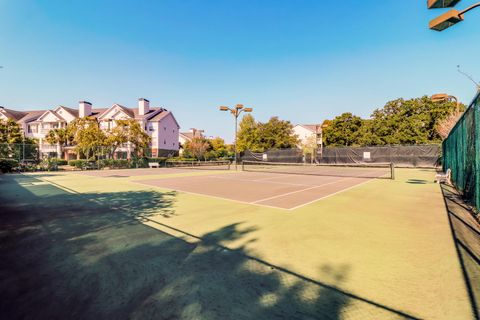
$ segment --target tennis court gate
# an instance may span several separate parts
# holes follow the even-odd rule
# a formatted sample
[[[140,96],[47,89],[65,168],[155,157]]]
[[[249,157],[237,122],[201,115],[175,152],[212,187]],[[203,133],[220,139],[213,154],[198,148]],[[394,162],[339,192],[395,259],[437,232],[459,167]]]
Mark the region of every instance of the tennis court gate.
[[[420,167],[431,168],[438,167],[441,154],[441,146],[436,143],[431,145],[396,145],[380,146],[358,147],[324,147],[322,153],[318,152],[315,159],[312,160],[310,154],[306,154],[300,149],[288,149],[268,150],[262,153],[254,152],[247,150],[241,154],[241,160],[256,161],[282,162],[287,163],[311,163],[309,162],[332,164],[365,163],[394,163],[396,167]]]
[[[443,150],[443,170],[451,169],[451,179],[457,190],[462,193],[464,199],[475,207],[477,211],[480,211],[480,91],[451,131],[449,135],[444,141],[442,146]]]

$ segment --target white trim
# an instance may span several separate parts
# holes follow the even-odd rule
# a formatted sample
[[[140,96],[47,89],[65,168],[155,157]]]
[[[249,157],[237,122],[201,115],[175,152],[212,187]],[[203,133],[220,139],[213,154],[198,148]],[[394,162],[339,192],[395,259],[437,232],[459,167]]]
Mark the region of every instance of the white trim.
[[[124,107],[116,103],[111,106],[111,107],[106,110],[100,115],[96,118],[99,120],[104,119],[104,116],[110,112],[113,109],[117,107],[120,109],[116,111],[118,112],[117,113],[121,112],[125,114],[128,118],[133,119],[130,115],[125,112],[125,110],[123,110]]]
[[[41,116],[36,119],[36,121],[42,122],[42,118],[48,114],[49,113],[50,113],[57,118],[59,122],[62,121],[67,121],[61,117],[55,113],[55,112],[51,110],[48,110],[44,112]]]

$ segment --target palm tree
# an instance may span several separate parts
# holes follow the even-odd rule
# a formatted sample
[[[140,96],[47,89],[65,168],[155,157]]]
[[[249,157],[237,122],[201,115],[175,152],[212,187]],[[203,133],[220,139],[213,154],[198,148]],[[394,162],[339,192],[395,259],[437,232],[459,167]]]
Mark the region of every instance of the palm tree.
[[[49,131],[46,136],[45,139],[49,144],[53,145],[57,145],[57,151],[58,157],[61,157],[63,151],[63,147],[67,145],[71,140],[71,136],[68,131],[67,128],[57,128]]]

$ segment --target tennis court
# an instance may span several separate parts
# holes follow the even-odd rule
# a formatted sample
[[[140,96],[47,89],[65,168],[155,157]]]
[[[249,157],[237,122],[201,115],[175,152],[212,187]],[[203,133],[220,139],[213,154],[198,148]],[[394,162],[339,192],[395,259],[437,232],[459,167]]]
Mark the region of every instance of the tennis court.
[[[256,205],[292,210],[352,188],[378,178],[392,178],[391,167],[387,164],[382,166],[378,165],[374,166],[325,166],[311,165],[279,164],[248,162],[242,166],[243,171],[236,172],[223,175],[210,175],[177,177],[142,180],[136,181],[139,183],[160,188],[202,195]]]
[[[42,173],[0,176],[0,197],[6,231],[0,235],[7,245],[2,247],[2,254],[14,262],[5,287],[24,289],[10,293],[13,300],[5,300],[5,307],[17,303],[20,307],[9,311],[24,318],[30,309],[43,318],[58,314],[73,318],[148,318],[153,314],[168,318],[196,319],[211,318],[265,319],[277,314],[279,319],[470,319],[471,310],[440,190],[433,182],[434,170],[395,169],[395,180],[388,178],[388,168],[328,167],[266,165],[236,171],[218,168],[210,170],[179,168],[164,168]],[[62,302],[61,306],[49,303],[52,299]]]

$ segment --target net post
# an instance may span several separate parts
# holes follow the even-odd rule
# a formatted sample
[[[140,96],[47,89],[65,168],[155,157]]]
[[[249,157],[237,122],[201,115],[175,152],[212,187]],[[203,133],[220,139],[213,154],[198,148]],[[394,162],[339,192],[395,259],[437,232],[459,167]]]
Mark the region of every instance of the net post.
[[[391,179],[394,180],[395,180],[395,166],[393,162],[390,162],[390,163]]]

